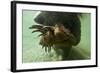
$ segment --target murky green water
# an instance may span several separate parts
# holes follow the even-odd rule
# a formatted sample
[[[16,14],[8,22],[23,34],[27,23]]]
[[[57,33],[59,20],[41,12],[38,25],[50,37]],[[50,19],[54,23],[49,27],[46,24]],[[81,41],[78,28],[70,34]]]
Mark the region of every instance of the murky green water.
[[[39,37],[37,37],[39,33],[33,33],[35,34],[30,33],[33,31],[29,29],[30,26],[34,24],[36,24],[33,19],[34,19],[34,17],[37,12],[38,11],[33,11],[23,10],[23,35],[22,39],[23,37],[23,43],[22,41],[23,45],[23,51],[22,55],[23,57],[22,59],[24,63],[36,62],[47,61],[54,61],[59,60],[57,59],[61,57],[59,55],[58,57],[52,49],[51,53],[48,54],[46,53],[45,52],[38,43],[39,43]],[[90,20],[90,14],[86,14],[85,12],[81,18],[81,32],[82,30],[81,35],[81,40],[80,44],[76,46],[73,50],[76,51],[78,51],[73,53],[72,53],[70,57],[76,56],[75,55],[75,53],[77,58],[77,56],[80,57],[84,57],[84,59],[89,59],[90,57],[90,49],[91,51],[90,42],[91,42],[90,39],[91,39],[90,36],[91,38],[90,33],[90,23],[91,25]],[[80,53],[80,55],[77,54],[77,52]]]

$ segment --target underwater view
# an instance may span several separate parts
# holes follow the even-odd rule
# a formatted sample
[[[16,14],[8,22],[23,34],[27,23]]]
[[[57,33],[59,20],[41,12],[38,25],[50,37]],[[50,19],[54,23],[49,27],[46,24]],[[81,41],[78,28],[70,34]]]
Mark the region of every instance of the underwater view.
[[[34,20],[36,17],[37,13],[39,13],[39,11],[29,10],[23,10],[22,15],[22,40],[23,38],[22,43],[22,62],[25,63],[39,62],[43,62],[58,61],[63,61],[63,53],[61,49],[58,49],[56,46],[56,52],[54,48],[55,47],[50,47],[50,51],[46,51],[48,47],[45,47],[45,45],[43,49],[43,47],[40,43],[39,45],[41,38],[39,35],[42,33],[40,32],[36,32],[32,33],[32,31],[35,29],[29,29],[29,27],[33,26],[31,25],[35,25],[39,24],[34,21]],[[73,45],[71,48],[67,48],[68,49],[70,49],[65,51],[67,52],[63,52],[68,55],[66,61],[69,60],[82,60],[91,59],[91,14],[89,13],[81,13],[80,17],[78,18],[80,18],[81,26],[80,31],[81,29],[80,37],[81,38],[77,40],[80,40],[77,45]],[[54,25],[51,25],[52,23],[52,21],[50,20],[48,20],[48,24],[49,22],[51,23],[50,25],[51,27],[50,28],[52,27],[54,30],[54,27],[53,26],[57,27]],[[73,24],[75,23],[72,20]],[[71,16],[75,16],[74,14]],[[63,49],[67,49],[65,48],[63,48]],[[64,20],[66,20],[65,18]],[[66,27],[68,27],[67,25]],[[62,37],[61,39],[63,39]],[[69,14],[70,16],[70,13]],[[74,26],[75,28],[75,25]]]

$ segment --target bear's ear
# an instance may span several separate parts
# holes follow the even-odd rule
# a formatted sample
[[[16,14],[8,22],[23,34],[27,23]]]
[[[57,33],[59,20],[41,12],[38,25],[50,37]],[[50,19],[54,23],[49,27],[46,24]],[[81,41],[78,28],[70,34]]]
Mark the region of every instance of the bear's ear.
[[[41,13],[37,15],[34,19],[35,22],[39,24],[43,24],[45,20],[45,15],[42,11]]]

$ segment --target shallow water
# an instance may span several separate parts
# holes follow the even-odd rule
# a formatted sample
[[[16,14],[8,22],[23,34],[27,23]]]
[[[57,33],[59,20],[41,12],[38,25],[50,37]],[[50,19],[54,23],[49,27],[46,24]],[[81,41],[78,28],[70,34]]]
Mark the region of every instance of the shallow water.
[[[23,51],[22,55],[23,57],[22,59],[24,63],[36,62],[49,61],[54,61],[59,60],[61,59],[61,55],[60,55],[54,54],[56,53],[52,50],[50,53],[46,54],[48,53],[45,53],[45,50],[41,48],[42,47],[38,44],[40,39],[41,38],[37,37],[40,33],[30,33],[33,31],[29,29],[30,26],[34,24],[35,25],[36,23],[34,21],[34,17],[37,12],[38,11],[34,11],[24,10],[23,13],[23,17],[22,15],[23,19],[23,35],[22,33],[23,37],[22,35],[23,40],[22,45],[23,43],[23,49],[22,47]],[[81,18],[81,40],[79,44],[72,49],[73,52],[74,50],[74,53],[71,53],[70,57],[74,57],[72,56],[76,55],[76,58],[75,58],[77,61],[77,56],[81,58],[82,57],[84,57],[84,59],[89,59],[90,57],[90,52],[91,54],[90,49],[91,51],[90,42],[91,42],[90,39],[91,39],[90,36],[91,38],[90,34],[91,36],[90,27],[91,29],[90,23],[91,25],[90,21],[91,23],[90,18],[91,18],[90,14],[88,14],[84,13]],[[77,54],[78,53],[80,54]]]

